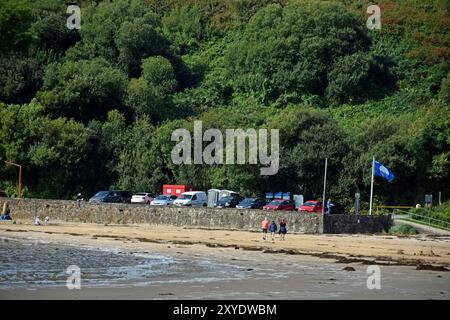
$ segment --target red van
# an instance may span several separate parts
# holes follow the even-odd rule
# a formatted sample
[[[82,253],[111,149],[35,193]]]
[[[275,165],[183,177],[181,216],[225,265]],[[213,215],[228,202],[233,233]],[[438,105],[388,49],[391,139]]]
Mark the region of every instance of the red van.
[[[185,192],[196,191],[198,190],[195,187],[186,185],[163,185],[163,195],[174,195],[178,197],[180,195]]]

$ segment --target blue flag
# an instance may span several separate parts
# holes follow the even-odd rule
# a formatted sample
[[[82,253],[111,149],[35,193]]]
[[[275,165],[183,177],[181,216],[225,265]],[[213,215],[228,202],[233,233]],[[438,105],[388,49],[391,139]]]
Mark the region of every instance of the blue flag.
[[[394,175],[392,171],[387,167],[377,161],[375,161],[374,164],[374,174],[378,176],[382,177],[386,179],[390,182],[392,182],[394,179]]]

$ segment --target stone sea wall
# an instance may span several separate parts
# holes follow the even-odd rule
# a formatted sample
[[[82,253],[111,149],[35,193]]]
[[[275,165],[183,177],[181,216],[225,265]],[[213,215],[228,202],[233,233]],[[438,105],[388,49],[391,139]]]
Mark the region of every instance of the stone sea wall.
[[[38,215],[42,220],[47,216],[53,221],[79,222],[107,224],[140,224],[171,225],[202,228],[247,230],[260,231],[261,221],[266,217],[277,222],[282,218],[286,219],[288,232],[297,233],[308,233],[315,234],[323,232],[323,218],[321,214],[309,214],[292,211],[279,211],[271,212],[259,210],[224,209],[207,208],[177,207],[170,206],[158,207],[148,205],[132,204],[90,204],[82,201],[80,209],[75,201],[35,199],[12,199],[0,198],[1,203],[7,200],[10,205],[11,213],[14,220],[31,220]]]
[[[360,233],[376,233],[387,232],[392,225],[392,220],[391,215],[375,216],[342,215],[324,215],[324,233],[332,234],[345,233],[353,234]]]
[[[38,215],[42,220],[47,216],[53,221],[110,224],[145,224],[182,226],[200,228],[246,230],[259,231],[262,220],[266,217],[277,222],[282,218],[286,219],[288,232],[314,234],[326,233],[330,234],[343,233],[379,233],[388,230],[392,224],[391,215],[381,216],[329,215],[303,213],[292,211],[270,211],[254,210],[178,207],[171,206],[157,207],[148,205],[132,204],[90,204],[84,201],[79,208],[76,201],[33,199],[19,199],[0,198],[0,203],[2,207],[5,200],[9,202],[12,216],[14,220],[31,220]]]

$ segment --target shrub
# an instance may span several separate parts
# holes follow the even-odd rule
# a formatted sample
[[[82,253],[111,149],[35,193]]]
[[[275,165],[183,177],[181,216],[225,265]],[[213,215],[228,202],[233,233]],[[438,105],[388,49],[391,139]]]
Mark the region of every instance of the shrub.
[[[418,234],[418,233],[417,229],[410,225],[402,224],[401,225],[397,225],[393,226],[389,229],[389,233],[393,235],[411,235]]]

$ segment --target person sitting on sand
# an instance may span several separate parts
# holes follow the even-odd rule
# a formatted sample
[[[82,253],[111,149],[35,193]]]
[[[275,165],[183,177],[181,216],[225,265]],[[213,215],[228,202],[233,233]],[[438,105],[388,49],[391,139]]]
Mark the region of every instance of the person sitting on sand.
[[[36,216],[35,219],[34,224],[35,226],[39,226],[42,225],[40,220],[39,216]]]
[[[0,216],[0,220],[12,220],[12,219],[10,215],[9,203],[6,201],[3,206],[2,214]]]
[[[262,221],[261,228],[262,226],[262,232],[263,240],[266,240],[267,231],[269,226],[269,221],[267,217]]]
[[[276,221],[272,221],[271,225],[269,226],[269,230],[271,234],[272,241],[274,241],[275,237],[275,232],[276,232],[278,228],[276,223],[274,222]]]
[[[280,240],[285,240],[285,236],[287,232],[286,223],[285,219],[282,219],[280,222],[280,228],[279,232],[280,236]]]

